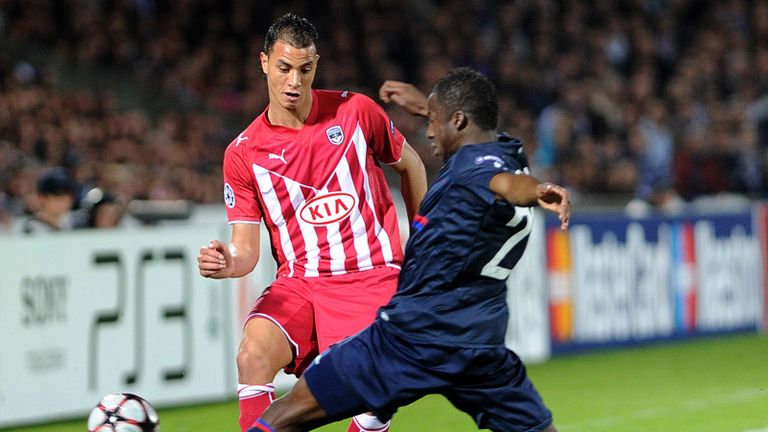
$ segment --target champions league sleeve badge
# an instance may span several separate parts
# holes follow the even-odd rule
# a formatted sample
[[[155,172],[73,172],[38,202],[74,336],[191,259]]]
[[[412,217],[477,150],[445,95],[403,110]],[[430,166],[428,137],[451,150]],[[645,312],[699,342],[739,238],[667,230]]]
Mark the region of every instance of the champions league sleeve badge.
[[[235,199],[235,195],[233,190],[229,184],[225,182],[224,189],[224,201],[227,207],[230,208],[234,208],[236,200]]]

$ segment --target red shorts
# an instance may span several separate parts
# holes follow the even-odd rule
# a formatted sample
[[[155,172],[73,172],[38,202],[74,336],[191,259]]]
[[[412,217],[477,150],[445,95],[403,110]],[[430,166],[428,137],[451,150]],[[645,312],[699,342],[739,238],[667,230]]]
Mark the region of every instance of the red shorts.
[[[286,335],[292,347],[294,354],[294,361],[285,367],[285,372],[299,376],[317,355],[333,344],[364,329],[374,320],[379,307],[387,303],[396,291],[399,270],[388,267],[378,267],[366,271],[328,277],[298,278],[280,277],[269,286],[257,301],[249,315],[248,320],[256,317],[269,319],[279,326]]]

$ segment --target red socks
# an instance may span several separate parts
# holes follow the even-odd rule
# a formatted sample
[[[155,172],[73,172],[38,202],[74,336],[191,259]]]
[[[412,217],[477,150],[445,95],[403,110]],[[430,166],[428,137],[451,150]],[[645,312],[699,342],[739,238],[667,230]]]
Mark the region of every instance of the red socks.
[[[238,393],[240,408],[240,417],[239,421],[242,432],[273,432],[273,429],[267,424],[259,419],[268,406],[274,401],[274,385],[271,383],[264,385],[246,385],[242,384],[238,385]],[[367,414],[361,414],[353,417],[347,430],[349,432],[389,432],[390,422],[382,423],[377,417]]]
[[[271,403],[274,399],[274,385],[271,383],[264,385],[238,385],[238,393],[240,409],[240,416],[239,420],[241,431],[246,432],[256,421]]]

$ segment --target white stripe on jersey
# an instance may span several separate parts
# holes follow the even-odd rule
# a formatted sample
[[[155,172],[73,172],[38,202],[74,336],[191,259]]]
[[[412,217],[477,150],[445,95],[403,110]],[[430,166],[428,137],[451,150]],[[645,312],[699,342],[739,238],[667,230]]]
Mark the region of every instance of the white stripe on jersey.
[[[353,137],[357,151],[357,155],[361,169],[364,178],[363,182],[366,193],[366,202],[369,207],[374,218],[374,229],[382,248],[383,257],[385,262],[392,262],[393,258],[393,253],[391,243],[387,232],[382,227],[377,217],[370,188],[368,173],[366,169],[366,164],[367,144],[362,130],[358,121]]]
[[[301,232],[305,247],[305,255],[306,261],[305,266],[305,276],[310,277],[320,276],[318,271],[320,251],[318,244],[318,239],[316,230],[312,225],[301,223],[298,219],[296,222]],[[306,201],[301,189],[303,185],[287,177],[282,177],[288,191],[295,214],[299,214],[300,207]]]
[[[332,276],[347,273],[345,266],[346,257],[341,238],[340,223],[338,222],[332,224],[326,225],[327,231],[327,235],[331,259],[330,260],[330,268]]]
[[[351,224],[360,219],[357,204],[360,199],[358,195],[351,176],[346,156],[352,144],[352,140],[349,140],[345,150],[337,166],[332,174],[326,181],[322,189],[318,194],[324,194],[329,193],[328,184],[336,177],[340,186],[340,190],[349,193],[355,197],[355,204],[349,217]],[[326,225],[330,257],[330,269],[332,275],[346,274],[346,254],[340,231],[340,221],[332,224]],[[355,231],[354,240],[359,237]]]
[[[279,200],[273,186],[270,172],[254,163],[252,166],[260,191],[264,198],[266,209],[279,231],[283,255],[284,255],[290,266],[290,272],[288,276],[292,278],[294,270],[292,263],[296,260],[296,256],[281,209]]]
[[[353,233],[354,245],[357,256],[358,266],[359,270],[365,270],[373,267],[372,263],[370,250],[368,242],[367,229],[364,218],[360,212],[359,205],[355,205],[350,215],[351,226]],[[361,201],[357,193],[349,166],[346,157],[343,157],[337,166],[336,171],[340,186],[343,191],[351,193],[355,196],[357,204]],[[358,148],[355,135],[354,134],[350,141],[355,141],[356,149]],[[360,169],[365,172],[364,162]],[[363,180],[367,183],[367,175]]]
[[[311,189],[317,195],[329,194],[328,185],[336,177],[341,191],[354,195],[356,202],[348,216],[353,234],[353,242],[359,271],[373,268],[372,254],[369,243],[368,228],[360,210],[360,205],[368,206],[373,219],[373,232],[381,246],[382,258],[389,265],[393,259],[393,251],[388,234],[382,227],[375,210],[369,177],[366,167],[368,146],[359,121],[345,151],[334,171],[320,190],[255,164],[252,165],[259,189],[264,198],[266,210],[279,232],[281,249],[289,267],[289,277],[293,277],[295,273],[294,265],[298,260],[283,212],[281,202],[274,187],[277,182],[282,182],[287,191],[297,219],[296,224],[300,230],[305,252],[300,262],[304,265],[304,274],[299,276],[314,277],[319,276],[320,249],[317,229],[313,225],[302,223],[298,218],[299,211],[307,201],[301,188]],[[330,257],[329,267],[332,275],[347,273],[346,262],[347,258],[339,221],[325,225]],[[354,144],[365,196],[365,201],[362,205],[346,155]],[[280,178],[273,184],[272,175]]]

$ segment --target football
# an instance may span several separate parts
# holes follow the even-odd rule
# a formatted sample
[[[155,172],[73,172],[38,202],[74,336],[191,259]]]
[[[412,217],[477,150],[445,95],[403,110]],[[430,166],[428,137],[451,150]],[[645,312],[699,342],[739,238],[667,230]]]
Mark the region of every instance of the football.
[[[101,400],[91,411],[87,421],[88,432],[159,432],[159,418],[153,407],[142,397],[129,393],[116,393],[104,396]]]

